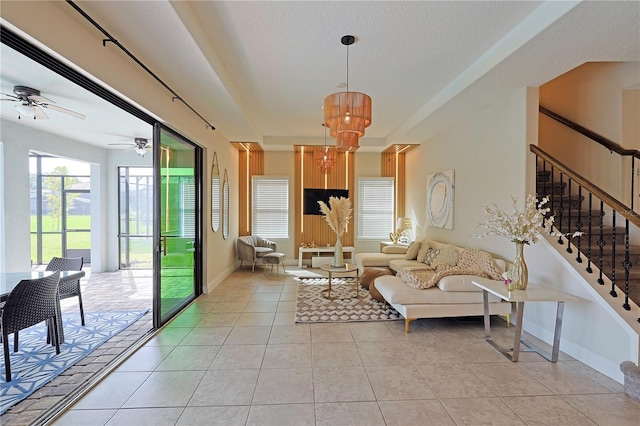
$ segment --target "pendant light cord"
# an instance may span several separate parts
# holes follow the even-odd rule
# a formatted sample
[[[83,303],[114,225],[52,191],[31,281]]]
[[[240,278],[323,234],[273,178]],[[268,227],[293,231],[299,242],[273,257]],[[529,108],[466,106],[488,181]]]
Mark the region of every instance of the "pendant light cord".
[[[66,0],[67,3],[86,19],[107,38],[103,40],[103,47],[105,47],[107,42],[111,42],[118,47],[128,56],[142,68],[166,89],[172,94],[172,101],[177,100],[181,102],[204,122],[206,123],[206,128],[208,129],[215,130],[215,127],[199,113],[170,87],[163,81],[143,63],[111,35],[99,24],[71,0]]]

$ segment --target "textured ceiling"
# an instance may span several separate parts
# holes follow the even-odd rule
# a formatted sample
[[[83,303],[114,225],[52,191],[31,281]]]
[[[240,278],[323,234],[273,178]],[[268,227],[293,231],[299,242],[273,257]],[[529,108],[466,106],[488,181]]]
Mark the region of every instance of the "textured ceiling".
[[[261,142],[265,149],[291,149],[292,144],[315,143],[323,138],[321,103],[328,94],[343,90],[346,79],[346,48],[340,44],[341,35],[354,34],[357,42],[349,48],[349,90],[365,92],[373,98],[373,120],[361,142],[363,149],[380,151],[393,143],[418,143],[443,128],[458,115],[468,113],[520,87],[537,86],[589,60],[606,61],[640,61],[638,2],[441,1],[316,2],[244,1],[124,1],[114,2],[76,1],[78,5],[180,95],[231,141]],[[8,90],[3,57],[1,91]],[[85,113],[87,107],[59,103],[63,106]]]

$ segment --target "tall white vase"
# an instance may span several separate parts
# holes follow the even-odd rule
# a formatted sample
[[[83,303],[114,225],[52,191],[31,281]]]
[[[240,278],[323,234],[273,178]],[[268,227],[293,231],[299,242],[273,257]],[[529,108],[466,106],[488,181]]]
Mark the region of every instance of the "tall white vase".
[[[334,258],[332,263],[331,266],[335,268],[340,268],[344,267],[344,262],[343,251],[341,241],[341,236],[337,235],[334,251]]]

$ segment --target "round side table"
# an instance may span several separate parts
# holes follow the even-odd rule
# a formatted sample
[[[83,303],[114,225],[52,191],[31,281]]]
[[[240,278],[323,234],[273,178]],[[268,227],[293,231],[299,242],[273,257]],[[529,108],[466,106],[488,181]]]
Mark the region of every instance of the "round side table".
[[[359,276],[358,267],[354,264],[347,264],[343,267],[334,267],[330,264],[321,265],[321,270],[322,270],[328,273],[329,282],[328,283],[328,289],[326,292],[322,292],[322,296],[330,300],[336,299],[331,294],[332,281],[332,277],[333,273],[345,273],[356,272],[356,278],[355,287],[356,293],[355,298],[359,297]]]

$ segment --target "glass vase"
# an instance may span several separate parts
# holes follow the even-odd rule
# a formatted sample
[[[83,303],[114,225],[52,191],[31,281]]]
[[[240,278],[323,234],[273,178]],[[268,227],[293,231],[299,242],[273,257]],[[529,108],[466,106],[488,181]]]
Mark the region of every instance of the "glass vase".
[[[341,241],[341,236],[337,234],[334,250],[334,256],[333,261],[331,265],[334,268],[340,268],[344,267],[344,262],[343,251]]]
[[[513,282],[514,286],[516,290],[525,290],[528,284],[528,269],[523,255],[524,247],[524,243],[516,242],[516,253],[515,258],[513,262],[513,267],[511,271],[511,278]]]

